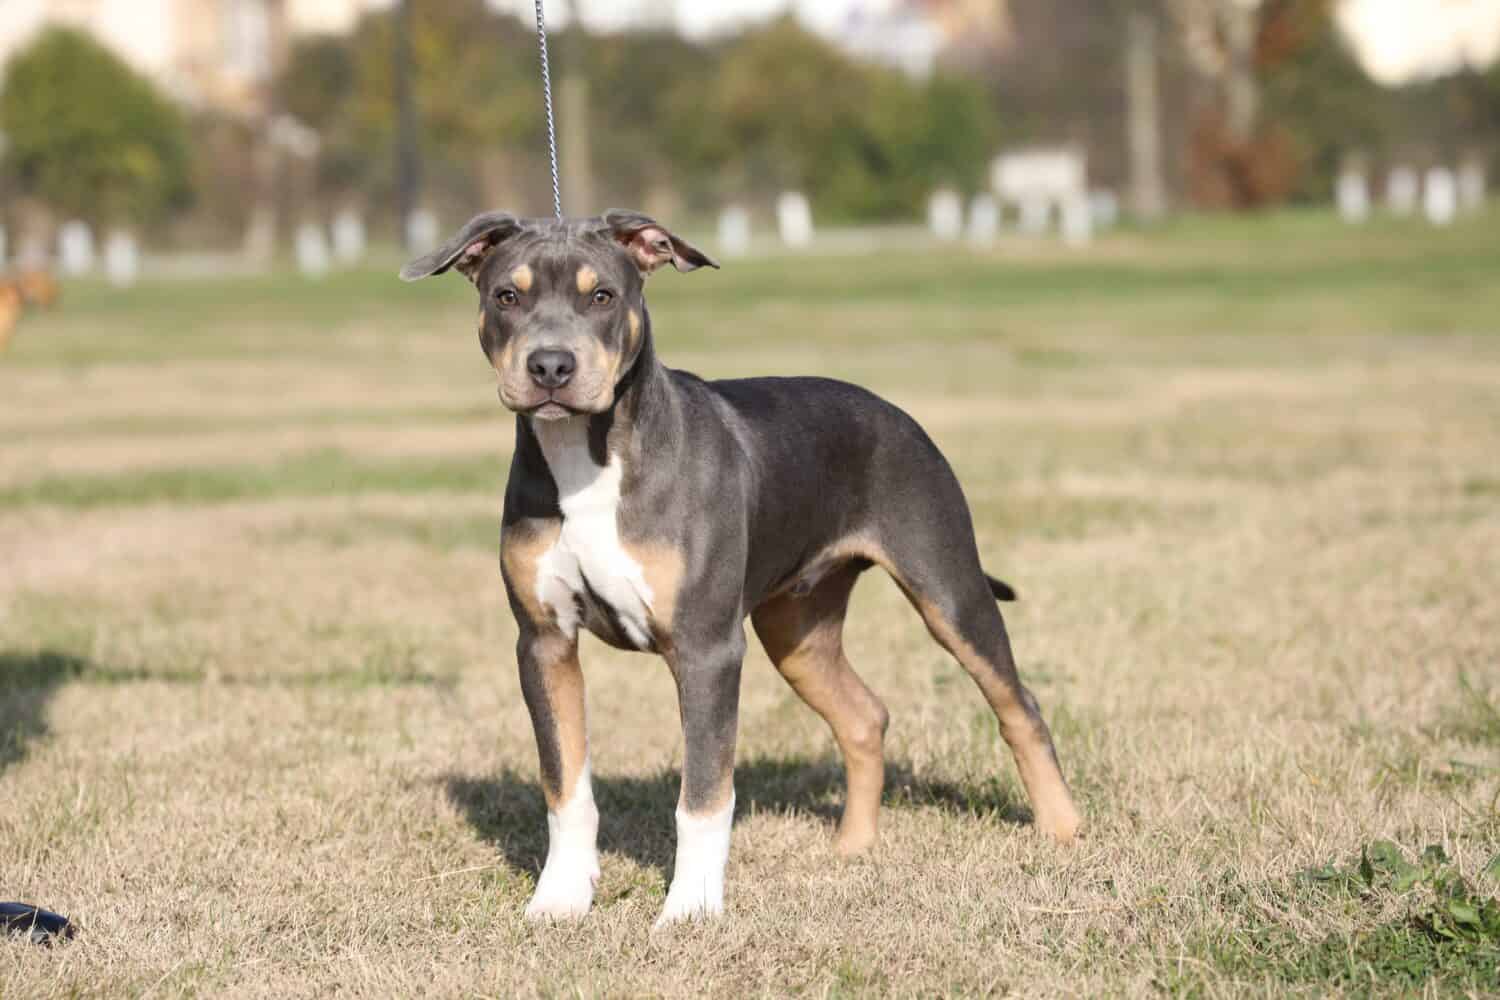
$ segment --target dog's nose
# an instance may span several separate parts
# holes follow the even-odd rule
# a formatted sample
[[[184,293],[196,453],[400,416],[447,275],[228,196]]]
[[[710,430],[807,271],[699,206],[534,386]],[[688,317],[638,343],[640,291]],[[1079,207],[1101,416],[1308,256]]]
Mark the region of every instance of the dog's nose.
[[[576,358],[572,352],[563,350],[544,350],[533,351],[527,358],[527,369],[533,381],[538,385],[547,389],[560,388],[568,383],[576,370]]]

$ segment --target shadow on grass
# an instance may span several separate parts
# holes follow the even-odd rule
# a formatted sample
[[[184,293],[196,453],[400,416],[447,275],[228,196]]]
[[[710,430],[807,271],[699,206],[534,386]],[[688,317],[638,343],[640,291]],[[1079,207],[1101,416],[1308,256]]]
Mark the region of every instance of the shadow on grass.
[[[349,688],[424,686],[452,689],[456,678],[403,667],[390,667],[377,659],[368,667],[281,674],[213,674],[202,668],[166,669],[108,667],[76,654],[50,649],[34,650],[0,650],[0,772],[24,759],[32,745],[47,735],[46,706],[62,685],[72,682],[107,685],[147,682],[182,685],[216,685],[261,688]]]
[[[494,777],[478,778],[454,774],[442,779],[449,798],[479,835],[496,846],[512,868],[538,874],[545,860],[547,848],[546,806],[538,782],[507,767]],[[593,789],[600,813],[600,851],[620,853],[667,876],[672,869],[675,835],[674,817],[680,780],[675,770],[644,777],[592,776]],[[736,812],[740,817],[752,812],[788,815],[804,813],[819,817],[832,829],[840,814],[844,792],[843,770],[833,759],[759,757],[735,768]],[[920,777],[904,762],[887,762],[883,806],[897,808],[937,807],[956,813],[996,817],[1013,824],[1029,823],[1032,814],[1011,788],[995,778],[973,786]]]
[[[50,651],[20,652],[0,651],[0,773],[25,758],[30,745],[47,734],[46,708],[60,685],[87,672],[91,665],[86,659],[69,654]]]

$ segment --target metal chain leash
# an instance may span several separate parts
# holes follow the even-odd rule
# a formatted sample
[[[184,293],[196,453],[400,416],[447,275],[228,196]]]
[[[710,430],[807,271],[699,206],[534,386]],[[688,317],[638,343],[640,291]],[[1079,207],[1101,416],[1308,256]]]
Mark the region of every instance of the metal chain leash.
[[[543,8],[543,0],[535,0],[535,11],[548,140],[554,209],[557,220],[563,220],[563,214],[560,187],[557,146],[550,78],[548,50]]]

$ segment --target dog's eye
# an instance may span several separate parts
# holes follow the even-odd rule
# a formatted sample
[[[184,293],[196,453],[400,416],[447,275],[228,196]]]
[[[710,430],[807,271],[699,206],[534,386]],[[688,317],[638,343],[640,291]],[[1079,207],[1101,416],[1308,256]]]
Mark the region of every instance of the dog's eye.
[[[504,307],[508,307],[516,305],[518,301],[518,295],[516,291],[512,289],[507,288],[499,291],[496,297],[500,305]]]
[[[614,293],[606,289],[598,289],[593,294],[592,301],[595,306],[607,306],[614,298]]]

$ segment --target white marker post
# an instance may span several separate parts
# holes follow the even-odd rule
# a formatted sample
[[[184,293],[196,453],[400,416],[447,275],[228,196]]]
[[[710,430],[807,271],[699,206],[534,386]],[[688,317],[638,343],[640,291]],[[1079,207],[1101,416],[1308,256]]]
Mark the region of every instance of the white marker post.
[[[929,199],[928,210],[928,222],[931,233],[938,240],[944,242],[958,241],[962,237],[964,225],[962,201],[960,195],[952,189],[943,188],[933,192]]]
[[[1397,216],[1406,217],[1413,215],[1417,210],[1420,191],[1419,179],[1415,169],[1405,166],[1399,166],[1392,169],[1388,175],[1386,189],[1386,202],[1388,210]]]
[[[806,197],[799,192],[785,192],[777,200],[777,215],[780,237],[786,245],[794,247],[805,247],[812,242],[814,234],[813,222],[809,203]]]
[[[718,221],[718,248],[726,257],[743,257],[749,253],[751,238],[751,222],[749,214],[741,205],[731,204],[721,211]]]
[[[417,209],[411,213],[406,222],[405,233],[410,253],[427,253],[436,247],[439,239],[439,226],[435,214],[425,209]]]
[[[332,227],[333,251],[334,258],[343,266],[357,265],[363,258],[366,250],[366,232],[363,220],[359,213],[349,207],[337,214]]]
[[[1114,228],[1118,223],[1120,212],[1120,202],[1114,192],[1106,189],[1096,189],[1089,196],[1090,209],[1095,230],[1102,231]]]
[[[131,287],[138,281],[140,269],[140,251],[135,238],[131,233],[121,230],[116,230],[111,232],[106,241],[104,252],[104,262],[106,278],[112,286],[123,288]]]
[[[1461,209],[1466,213],[1477,213],[1484,209],[1487,196],[1487,179],[1484,163],[1479,158],[1469,158],[1460,168],[1458,177],[1459,199]]]
[[[1365,173],[1356,169],[1347,169],[1337,178],[1335,194],[1338,211],[1341,219],[1348,224],[1361,224],[1367,221],[1371,210],[1369,186]]]
[[[1458,185],[1453,171],[1445,167],[1434,167],[1427,172],[1423,201],[1424,215],[1431,224],[1438,226],[1449,226],[1455,221],[1458,210]]]
[[[85,222],[74,220],[63,224],[59,231],[59,268],[64,276],[80,276],[92,271],[95,265],[95,251],[92,231]]]
[[[1073,195],[1062,200],[1060,207],[1060,228],[1065,243],[1072,247],[1084,247],[1090,244],[1093,238],[1093,220],[1090,202],[1086,195]]]
[[[328,272],[331,262],[328,244],[321,226],[307,221],[298,227],[295,239],[295,255],[299,271],[304,277],[315,280],[323,278]]]
[[[995,197],[987,193],[981,193],[971,200],[967,229],[969,242],[976,247],[985,248],[993,246],[997,240],[1000,228],[1000,206]]]

